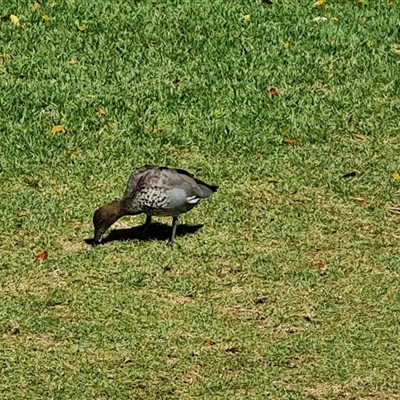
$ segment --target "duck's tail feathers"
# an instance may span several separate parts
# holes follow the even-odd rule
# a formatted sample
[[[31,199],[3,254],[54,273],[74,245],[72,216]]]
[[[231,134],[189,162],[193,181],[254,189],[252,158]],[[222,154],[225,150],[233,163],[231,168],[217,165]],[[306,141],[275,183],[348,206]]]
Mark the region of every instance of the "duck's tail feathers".
[[[196,182],[199,186],[201,189],[203,197],[205,198],[210,196],[217,191],[218,187],[218,186],[208,184],[196,178],[194,178]]]

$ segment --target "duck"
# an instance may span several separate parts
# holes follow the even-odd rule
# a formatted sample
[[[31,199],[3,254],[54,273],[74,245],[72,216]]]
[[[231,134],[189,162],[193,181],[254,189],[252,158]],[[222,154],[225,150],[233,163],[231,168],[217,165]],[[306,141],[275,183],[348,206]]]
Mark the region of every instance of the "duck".
[[[98,208],[93,215],[94,234],[93,245],[101,244],[105,232],[119,219],[124,216],[132,216],[146,213],[146,220],[141,230],[142,238],[151,223],[153,216],[172,217],[172,232],[168,243],[172,245],[175,239],[179,215],[189,211],[199,204],[201,200],[209,197],[218,190],[218,186],[208,184],[196,178],[186,170],[161,166],[145,165],[131,173],[121,200],[113,201]]]

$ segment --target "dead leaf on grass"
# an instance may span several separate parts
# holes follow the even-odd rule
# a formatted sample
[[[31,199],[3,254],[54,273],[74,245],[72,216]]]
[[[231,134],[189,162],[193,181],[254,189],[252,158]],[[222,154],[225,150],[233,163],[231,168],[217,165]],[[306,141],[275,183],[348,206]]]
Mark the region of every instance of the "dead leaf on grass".
[[[284,144],[293,145],[297,143],[297,140],[293,138],[284,138],[282,141]]]
[[[323,269],[325,268],[325,264],[321,262],[314,262],[313,261],[312,266],[319,269]]]
[[[319,0],[314,3],[314,7],[318,7],[323,5],[325,4],[325,0]]]
[[[16,15],[11,14],[9,18],[10,18],[11,23],[17,26],[21,25],[20,24],[19,19]]]
[[[66,150],[65,153],[67,155],[73,155],[78,156],[79,154],[80,153],[76,150]]]
[[[362,206],[365,206],[369,204],[371,202],[367,199],[363,198],[357,198],[353,197],[354,200],[360,202],[358,203]]]
[[[105,116],[106,114],[106,112],[103,108],[99,107],[98,110],[98,114],[101,116]]]
[[[398,173],[393,173],[392,176],[393,179],[396,180],[400,180],[400,174]]]
[[[23,217],[28,216],[29,212],[28,214],[28,211],[23,210],[19,210],[18,212],[17,210],[17,216],[19,217]]]
[[[278,88],[273,88],[275,87],[268,89],[268,94],[271,98],[279,96],[280,92]]]
[[[35,260],[37,261],[41,261],[44,260],[48,258],[48,252],[46,251],[44,251],[40,253],[35,256]]]
[[[39,4],[41,3],[35,2],[32,6],[32,11],[35,11],[39,9],[41,5]]]
[[[315,17],[313,20],[313,22],[322,23],[322,22],[326,22],[328,19],[326,17],[318,16],[319,17]]]
[[[56,125],[52,127],[51,132],[52,133],[66,133],[66,131],[64,127],[64,125]]]
[[[363,141],[366,139],[364,135],[358,133],[354,133],[353,132],[352,137],[354,140]]]

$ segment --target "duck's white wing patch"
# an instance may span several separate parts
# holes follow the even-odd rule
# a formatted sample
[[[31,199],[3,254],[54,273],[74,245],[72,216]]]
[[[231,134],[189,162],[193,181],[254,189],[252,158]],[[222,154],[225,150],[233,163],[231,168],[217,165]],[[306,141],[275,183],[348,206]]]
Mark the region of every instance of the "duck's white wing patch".
[[[196,196],[189,196],[191,197],[186,197],[186,202],[190,204],[197,204],[200,200],[200,198]]]

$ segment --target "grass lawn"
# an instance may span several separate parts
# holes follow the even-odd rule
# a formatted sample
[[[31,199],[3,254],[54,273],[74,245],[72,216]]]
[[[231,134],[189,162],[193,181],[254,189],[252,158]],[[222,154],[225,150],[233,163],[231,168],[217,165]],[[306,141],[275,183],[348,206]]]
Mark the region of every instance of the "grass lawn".
[[[387,209],[400,204],[400,4],[387,0],[328,0],[320,6],[306,0],[249,0],[158,1],[66,0],[52,1],[0,0],[0,145],[0,389],[2,400],[35,399],[400,399],[400,294],[400,216]],[[182,217],[175,248],[164,245],[172,219],[161,219],[150,229],[150,240],[138,241],[136,227],[144,222],[144,216],[125,218],[116,223],[106,244],[93,248],[84,242],[93,236],[91,216],[96,208],[121,196],[131,171],[146,163],[181,167],[195,173],[201,179],[220,186],[219,192]],[[49,258],[35,260],[45,250]]]

